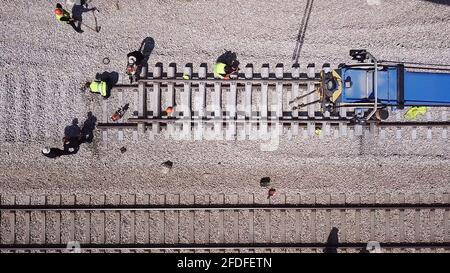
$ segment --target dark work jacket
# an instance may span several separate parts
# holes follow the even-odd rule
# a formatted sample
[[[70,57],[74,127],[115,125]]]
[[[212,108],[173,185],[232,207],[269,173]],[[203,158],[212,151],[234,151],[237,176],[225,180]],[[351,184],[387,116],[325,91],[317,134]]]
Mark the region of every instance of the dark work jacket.
[[[141,52],[137,51],[134,51],[127,54],[127,59],[131,56],[135,57],[136,59],[136,65],[138,65],[139,66],[144,58],[143,54]]]

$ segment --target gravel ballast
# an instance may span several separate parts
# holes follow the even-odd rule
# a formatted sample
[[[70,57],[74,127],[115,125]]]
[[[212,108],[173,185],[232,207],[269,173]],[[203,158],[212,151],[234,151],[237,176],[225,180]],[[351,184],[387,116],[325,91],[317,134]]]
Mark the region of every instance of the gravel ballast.
[[[372,192],[439,193],[448,192],[450,177],[450,147],[448,138],[443,139],[437,131],[430,140],[420,129],[414,139],[406,128],[401,139],[396,139],[394,133],[384,140],[363,137],[345,138],[293,138],[281,137],[278,149],[272,152],[260,151],[260,141],[173,141],[161,137],[135,141],[131,132],[124,132],[124,142],[118,143],[116,135],[107,134],[110,141],[102,141],[100,132],[95,132],[94,142],[82,145],[80,151],[75,155],[52,159],[41,156],[43,146],[60,146],[65,127],[77,117],[81,126],[89,110],[100,119],[103,101],[100,97],[79,91],[80,85],[102,71],[115,71],[123,76],[127,53],[138,48],[143,38],[152,37],[156,44],[149,61],[150,66],[161,61],[165,68],[172,62],[176,62],[180,71],[185,63],[193,62],[195,70],[203,61],[211,66],[217,57],[226,50],[236,51],[242,65],[253,62],[257,71],[263,63],[269,63],[272,69],[279,62],[290,68],[305,7],[306,1],[149,1],[119,1],[119,10],[113,1],[95,0],[90,4],[99,8],[100,13],[95,13],[102,30],[98,33],[86,29],[79,35],[70,27],[57,22],[52,13],[56,1],[38,2],[4,0],[0,9],[0,127],[0,193],[36,195],[64,193],[106,194],[185,193],[205,194],[214,193],[260,193],[264,197],[268,192],[258,184],[262,177],[270,177],[272,186],[280,193],[345,193]],[[439,63],[447,63],[450,58],[450,16],[450,6],[426,1],[380,1],[380,5],[367,5],[368,1],[314,1],[299,59],[301,67],[311,62],[320,65],[327,62],[334,66],[342,62],[349,62],[348,49],[365,48],[381,59]],[[106,215],[107,235],[113,236],[114,230],[109,228],[116,216]],[[174,165],[167,174],[161,172],[161,164],[169,159]],[[84,23],[94,25],[92,12],[83,13]],[[76,230],[76,237],[87,237],[84,231]],[[17,16],[15,10],[26,11],[27,16]],[[107,66],[101,62],[106,56],[111,60]],[[157,234],[151,242],[161,242]],[[119,152],[122,145],[128,150],[124,153]],[[108,111],[115,109],[115,105],[108,105]],[[40,240],[31,234],[31,241]]]

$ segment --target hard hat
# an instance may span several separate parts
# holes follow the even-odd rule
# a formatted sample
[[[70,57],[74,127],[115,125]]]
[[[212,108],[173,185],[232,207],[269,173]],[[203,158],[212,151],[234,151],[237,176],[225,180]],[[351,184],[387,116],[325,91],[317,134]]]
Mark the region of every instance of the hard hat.
[[[42,149],[42,153],[45,154],[49,154],[50,152],[50,148],[48,147],[46,147]]]
[[[173,112],[173,107],[170,106],[166,108],[167,115],[168,114],[174,113]]]
[[[54,10],[54,13],[57,15],[62,15],[63,13],[63,11],[61,9],[57,8]]]

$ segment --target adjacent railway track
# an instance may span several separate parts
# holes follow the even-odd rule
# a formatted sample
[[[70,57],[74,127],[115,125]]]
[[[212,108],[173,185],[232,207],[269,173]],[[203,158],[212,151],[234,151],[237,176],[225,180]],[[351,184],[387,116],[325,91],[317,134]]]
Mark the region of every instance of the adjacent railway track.
[[[445,194],[441,202],[363,203],[359,202],[347,203],[253,203],[242,204],[208,203],[190,205],[177,203],[150,204],[73,204],[11,205],[3,204],[0,208],[1,227],[0,231],[1,239],[0,250],[4,252],[40,251],[49,252],[67,251],[67,243],[78,242],[82,250],[86,252],[237,252],[319,252],[331,250],[339,252],[358,252],[364,249],[370,241],[377,241],[384,252],[407,252],[411,251],[442,252],[450,252],[450,204]]]

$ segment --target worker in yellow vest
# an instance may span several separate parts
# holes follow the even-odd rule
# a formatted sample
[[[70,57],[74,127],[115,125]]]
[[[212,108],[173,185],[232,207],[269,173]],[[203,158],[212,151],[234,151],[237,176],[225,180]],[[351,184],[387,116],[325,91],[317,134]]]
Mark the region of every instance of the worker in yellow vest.
[[[214,67],[213,68],[214,75],[216,78],[228,80],[229,79],[231,74],[238,71],[239,70],[238,65],[239,67],[239,62],[237,61],[232,61],[234,62],[230,65],[226,64],[227,63],[219,62],[215,63]]]
[[[58,3],[54,11],[55,16],[57,20],[61,22],[65,22],[73,27],[73,29],[79,33],[81,33],[84,31],[80,29],[82,28],[76,26],[75,24],[76,20],[72,18],[69,12],[62,8],[62,5]]]
[[[100,93],[103,98],[106,98],[107,96],[107,83],[104,81],[96,81],[98,80],[91,82],[86,82],[85,87],[85,88],[90,90],[90,92],[95,93]]]

